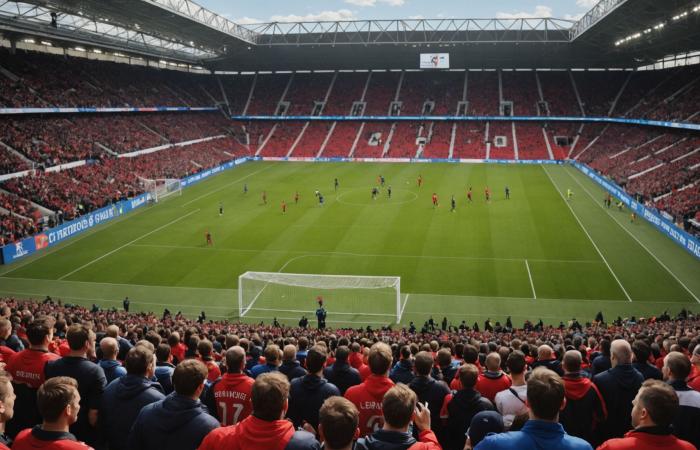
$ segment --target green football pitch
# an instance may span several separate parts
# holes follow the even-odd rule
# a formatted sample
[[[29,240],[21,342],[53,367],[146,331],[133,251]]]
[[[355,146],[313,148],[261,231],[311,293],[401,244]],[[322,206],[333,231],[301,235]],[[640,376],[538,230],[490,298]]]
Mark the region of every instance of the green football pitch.
[[[398,276],[401,280],[402,324],[447,316],[453,324],[503,320],[509,315],[518,327],[526,319],[555,324],[575,317],[581,321],[591,320],[599,310],[608,318],[653,315],[667,310],[673,314],[683,308],[698,309],[700,294],[700,263],[641,219],[631,224],[629,211],[603,208],[604,191],[571,166],[531,165],[250,162],[183,190],[183,194],[136,211],[15,264],[0,267],[0,295],[35,298],[47,295],[75,304],[120,307],[123,297],[130,296],[132,309],[160,312],[165,308],[193,317],[203,309],[211,319],[238,319],[238,276],[247,271],[384,276]],[[330,326],[391,324],[397,298],[371,301],[371,307],[329,294],[324,294]],[[269,322],[274,316],[284,323],[295,324],[305,312],[314,324],[315,296],[283,296],[252,307],[242,321]],[[392,198],[383,187],[375,201],[370,196],[380,174],[392,188]],[[325,205],[320,206],[313,192],[318,189],[325,196]],[[439,208],[432,208],[431,194],[439,194]],[[493,191],[490,203],[483,198],[486,185]],[[467,186],[473,186],[473,202],[466,201]],[[206,246],[205,231],[211,231],[213,246]],[[457,203],[454,213],[449,206],[452,194]],[[505,200],[504,187],[509,186],[512,198]],[[567,188],[573,190],[573,198],[565,200]],[[285,215],[280,208],[283,199],[288,204]],[[334,191],[333,178],[339,179],[340,187]],[[267,205],[262,202],[262,191],[267,192]],[[296,190],[300,196],[298,204],[293,201]],[[416,185],[421,174],[424,186]]]

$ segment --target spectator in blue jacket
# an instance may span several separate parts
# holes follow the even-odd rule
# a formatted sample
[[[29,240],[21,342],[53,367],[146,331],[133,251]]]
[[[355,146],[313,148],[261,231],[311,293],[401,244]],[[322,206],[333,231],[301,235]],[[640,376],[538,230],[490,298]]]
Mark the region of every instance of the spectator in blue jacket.
[[[179,364],[175,369],[173,375],[173,383],[175,391],[164,399],[143,407],[136,420],[128,438],[128,446],[130,450],[162,449],[175,450],[191,450],[197,448],[208,433],[219,426],[218,420],[208,413],[207,408],[201,404],[199,399],[204,389],[208,373],[206,366],[201,361],[194,359],[187,359]]]
[[[290,382],[295,379],[303,376],[307,374],[307,372],[296,358],[297,350],[296,346],[289,344],[284,347],[283,354],[282,363],[278,370],[286,376]]]
[[[410,384],[415,376],[413,368],[413,360],[411,351],[409,346],[405,345],[400,348],[400,359],[391,370],[389,376],[394,383],[399,383]]]
[[[591,445],[582,439],[568,435],[558,420],[559,413],[565,406],[565,389],[563,380],[554,372],[545,368],[537,368],[532,373],[527,383],[527,395],[529,419],[520,431],[510,432],[488,436],[476,446],[474,450],[508,450],[512,449],[525,450],[549,449],[568,450],[592,450]]]
[[[128,372],[116,358],[118,353],[119,347],[117,340],[110,337],[104,337],[100,342],[100,346],[102,357],[98,364],[103,370],[108,384],[114,380],[123,376]]]
[[[114,380],[106,388],[102,396],[98,418],[100,428],[111,450],[126,450],[128,435],[141,409],[145,406],[165,398],[161,386],[151,380],[155,370],[155,357],[152,351],[144,346],[137,346],[128,351],[125,363],[127,374],[123,377]]]
[[[165,395],[169,395],[174,389],[172,383],[172,377],[175,367],[171,362],[171,346],[162,342],[156,349],[155,355],[156,357],[156,364],[154,376],[162,388]]]
[[[261,374],[275,371],[279,371],[279,364],[281,356],[281,351],[278,345],[271,344],[266,347],[264,353],[265,360],[265,364],[258,364],[251,368],[251,373],[253,378],[255,378]]]
[[[331,366],[324,368],[324,376],[328,381],[336,386],[340,391],[341,395],[344,395],[348,388],[362,383],[362,381],[358,370],[350,366],[348,359],[350,352],[349,346],[342,345],[337,347],[335,353],[335,361]]]
[[[340,392],[337,387],[323,378],[323,371],[327,356],[325,347],[316,344],[307,352],[306,363],[309,373],[303,377],[295,379],[291,383],[287,416],[297,428],[307,423],[318,429],[319,411],[325,400],[332,396],[341,396]]]

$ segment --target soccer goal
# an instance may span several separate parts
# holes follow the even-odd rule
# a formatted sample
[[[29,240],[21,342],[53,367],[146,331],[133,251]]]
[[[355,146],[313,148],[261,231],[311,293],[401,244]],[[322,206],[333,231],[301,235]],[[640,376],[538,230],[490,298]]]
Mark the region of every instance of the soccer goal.
[[[157,202],[171,195],[181,195],[182,191],[180,180],[176,179],[148,179],[139,177],[139,182],[146,192],[151,193],[151,199],[153,202]]]
[[[238,306],[240,318],[248,317],[258,319],[286,316],[290,319],[307,315],[310,321],[314,322],[318,299],[321,297],[328,316],[327,323],[347,323],[356,322],[381,324],[400,323],[406,299],[402,296],[400,286],[400,277],[340,275],[302,274],[259,272],[249,272],[239,275],[238,290]]]

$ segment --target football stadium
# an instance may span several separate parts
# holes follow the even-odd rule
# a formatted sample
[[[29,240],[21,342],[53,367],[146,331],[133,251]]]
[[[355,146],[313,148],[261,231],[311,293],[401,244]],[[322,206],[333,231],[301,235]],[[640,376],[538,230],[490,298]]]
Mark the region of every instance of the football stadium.
[[[700,448],[700,159],[700,2],[687,0],[574,0],[534,6],[534,12],[498,12],[486,3],[475,8],[494,18],[470,18],[437,11],[455,4],[438,0],[433,11],[415,0],[340,0],[299,2],[298,9],[349,8],[301,16],[281,2],[231,6],[216,0],[0,0],[0,366],[0,448],[189,449],[325,449]],[[579,13],[555,16],[565,3]],[[407,19],[386,18],[403,10]]]

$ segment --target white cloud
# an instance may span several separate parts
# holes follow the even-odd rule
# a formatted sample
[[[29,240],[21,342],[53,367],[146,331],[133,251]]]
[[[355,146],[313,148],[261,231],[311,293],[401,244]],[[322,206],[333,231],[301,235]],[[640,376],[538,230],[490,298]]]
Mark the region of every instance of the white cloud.
[[[578,7],[589,9],[593,8],[599,1],[600,0],[576,0],[576,3]]]
[[[405,0],[380,0],[381,2],[386,3],[391,6],[402,6],[405,4]]]
[[[584,13],[580,13],[576,14],[572,14],[574,15],[569,14],[565,14],[564,17],[564,19],[568,20],[577,21],[581,19],[583,17]]]
[[[315,14],[309,14],[302,16],[293,14],[284,16],[280,15],[275,15],[270,18],[271,21],[276,22],[304,22],[327,21],[332,21],[353,20],[357,18],[352,11],[345,9],[341,9],[336,11],[325,11]]]
[[[410,16],[407,18],[414,20],[420,20],[424,19],[424,16],[422,15],[412,15],[414,16]]]
[[[497,18],[502,19],[515,19],[538,18],[547,18],[552,17],[552,8],[547,6],[541,5],[537,5],[533,12],[527,12],[523,11],[519,12],[498,12],[496,15]]]
[[[254,24],[263,23],[266,21],[258,19],[249,17],[245,16],[247,17],[235,18],[231,18],[230,20],[235,23],[241,25]]]
[[[344,0],[345,2],[346,3],[361,7],[366,7],[375,6],[376,2],[376,0]]]

